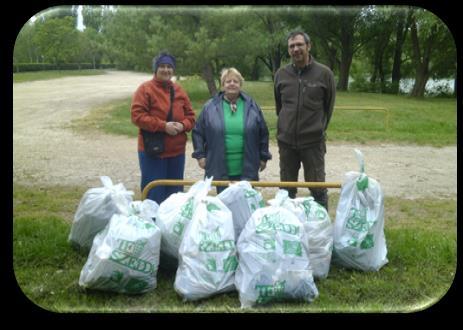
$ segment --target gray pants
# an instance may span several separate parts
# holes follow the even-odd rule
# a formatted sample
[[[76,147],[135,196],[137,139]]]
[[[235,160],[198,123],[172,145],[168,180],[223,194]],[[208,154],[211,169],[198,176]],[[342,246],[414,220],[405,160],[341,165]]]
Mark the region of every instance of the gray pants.
[[[324,141],[317,145],[301,149],[292,148],[284,143],[278,142],[279,151],[280,179],[282,182],[287,181],[298,181],[298,175],[301,163],[302,163],[304,171],[304,178],[306,182],[325,182],[325,163],[326,145]],[[316,201],[328,210],[328,199],[327,188],[309,188],[311,194]],[[297,188],[282,188],[287,190],[290,198],[296,198]]]

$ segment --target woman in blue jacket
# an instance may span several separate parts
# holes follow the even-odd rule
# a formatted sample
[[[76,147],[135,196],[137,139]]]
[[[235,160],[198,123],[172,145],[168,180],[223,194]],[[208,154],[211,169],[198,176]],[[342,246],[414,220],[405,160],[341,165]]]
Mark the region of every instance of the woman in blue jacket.
[[[200,115],[192,131],[192,135],[194,151],[192,157],[197,159],[199,167],[205,170],[205,177],[213,176],[213,180],[225,180],[238,181],[242,180],[253,181],[259,180],[258,172],[264,170],[267,162],[272,157],[269,151],[269,132],[261,110],[255,101],[248,95],[240,90],[244,80],[239,71],[234,68],[223,69],[221,76],[222,91],[206,102]],[[217,187],[217,192],[219,193],[226,187]]]

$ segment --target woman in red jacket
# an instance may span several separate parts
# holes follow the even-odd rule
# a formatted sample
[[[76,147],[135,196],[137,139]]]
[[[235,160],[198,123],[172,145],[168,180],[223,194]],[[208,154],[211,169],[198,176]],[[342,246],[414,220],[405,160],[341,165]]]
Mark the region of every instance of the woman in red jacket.
[[[153,61],[154,78],[140,85],[133,96],[131,108],[131,120],[139,128],[138,141],[138,154],[141,173],[141,191],[150,181],[161,179],[184,179],[185,153],[187,138],[186,132],[190,131],[195,123],[195,115],[189,97],[181,87],[171,81],[174,73],[176,62],[174,57],[167,53],[160,53]],[[155,132],[164,132],[164,151],[156,155],[149,155],[145,151],[142,131]],[[161,186],[150,190],[148,197],[159,204],[172,194],[183,190],[183,186]]]

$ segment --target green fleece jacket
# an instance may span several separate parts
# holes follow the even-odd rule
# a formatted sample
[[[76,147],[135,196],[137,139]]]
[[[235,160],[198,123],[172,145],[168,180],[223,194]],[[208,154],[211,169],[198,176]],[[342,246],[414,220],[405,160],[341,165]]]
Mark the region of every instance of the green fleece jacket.
[[[314,145],[325,141],[325,133],[332,115],[335,101],[336,88],[333,73],[328,67],[317,62],[311,57],[310,63],[302,69],[297,69],[292,63],[279,69],[275,74],[274,91],[276,106],[276,112],[278,117],[277,130],[277,140],[293,147],[298,148],[302,148]]]

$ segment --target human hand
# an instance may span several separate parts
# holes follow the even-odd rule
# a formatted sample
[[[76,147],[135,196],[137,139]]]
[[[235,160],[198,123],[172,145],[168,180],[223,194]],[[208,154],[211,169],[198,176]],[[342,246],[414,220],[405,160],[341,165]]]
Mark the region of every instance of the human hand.
[[[199,159],[198,160],[198,164],[201,169],[205,169],[206,163],[206,158],[201,158]]]
[[[177,130],[174,122],[167,122],[165,128],[166,133],[170,135],[174,136],[178,134],[178,132]]]
[[[260,171],[263,171],[266,167],[266,161],[260,161]]]
[[[179,133],[180,133],[184,131],[184,127],[183,123],[179,122],[173,122],[173,124],[178,134]]]

